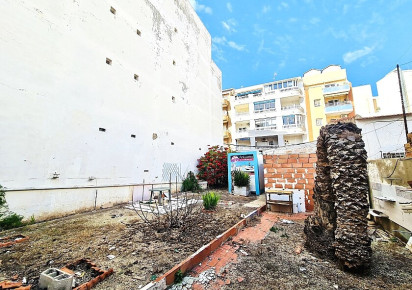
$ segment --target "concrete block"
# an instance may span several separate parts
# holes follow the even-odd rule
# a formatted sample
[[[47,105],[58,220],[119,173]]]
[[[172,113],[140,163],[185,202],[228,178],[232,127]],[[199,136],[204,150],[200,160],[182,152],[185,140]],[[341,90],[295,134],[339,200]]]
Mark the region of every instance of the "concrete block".
[[[200,181],[198,182],[201,188],[202,189],[206,190],[207,188],[207,181]]]
[[[72,288],[73,279],[73,275],[71,275],[58,269],[54,268],[51,268],[41,273],[39,281],[39,288],[41,289],[56,290],[71,290]]]

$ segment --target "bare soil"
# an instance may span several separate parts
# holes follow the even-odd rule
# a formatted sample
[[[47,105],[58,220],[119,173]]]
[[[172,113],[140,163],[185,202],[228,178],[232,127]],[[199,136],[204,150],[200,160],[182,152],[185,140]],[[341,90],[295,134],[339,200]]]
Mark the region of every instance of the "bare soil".
[[[5,232],[0,232],[0,237],[21,234],[29,236],[29,241],[18,244],[5,248],[0,248],[0,281],[18,275],[20,282],[23,277],[27,278],[28,283],[36,284],[41,272],[51,267],[61,268],[67,264],[81,258],[88,258],[95,262],[102,269],[113,268],[115,273],[98,284],[96,289],[136,289],[141,285],[143,286],[164,273],[218,235],[236,223],[246,214],[253,210],[242,205],[252,201],[257,197],[245,197],[233,196],[221,191],[222,199],[217,208],[214,212],[202,212],[200,216],[201,222],[196,226],[187,229],[182,235],[178,235],[177,230],[164,233],[158,233],[145,225],[133,210],[125,209],[123,206],[76,215],[51,221],[44,222]],[[109,259],[107,255],[114,255],[115,259]]]
[[[242,245],[242,249],[249,255],[240,254],[237,264],[232,264],[226,269],[227,277],[232,282],[228,285],[224,285],[221,289],[357,289],[412,289],[412,253],[399,242],[372,242],[373,253],[371,266],[369,270],[360,274],[349,273],[341,270],[335,261],[319,259],[303,248],[305,237],[303,230],[303,221],[298,221],[293,224],[282,224],[278,222],[273,225],[274,232],[270,232],[259,244],[252,244]],[[239,283],[238,277],[245,279]],[[298,255],[299,249],[304,250]]]

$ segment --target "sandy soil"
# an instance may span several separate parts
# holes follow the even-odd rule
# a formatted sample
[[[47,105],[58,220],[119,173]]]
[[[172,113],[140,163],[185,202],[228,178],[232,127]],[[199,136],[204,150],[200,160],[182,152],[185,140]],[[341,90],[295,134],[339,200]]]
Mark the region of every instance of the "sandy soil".
[[[138,217],[134,211],[119,207],[76,215],[52,221],[44,222],[22,228],[0,233],[0,237],[21,234],[29,236],[31,240],[5,248],[0,248],[0,281],[19,275],[20,280],[25,276],[29,283],[36,284],[39,274],[43,271],[51,267],[61,268],[68,263],[84,257],[89,258],[103,269],[113,268],[115,273],[104,281],[98,284],[96,289],[135,289],[150,282],[150,279],[161,275],[228,228],[240,220],[242,216],[253,210],[242,205],[251,201],[256,197],[238,197],[229,195],[222,191],[222,200],[215,212],[208,213],[202,212],[200,217],[202,221],[198,226],[188,228],[184,234],[179,236],[176,231],[169,233],[159,233],[147,227]],[[107,255],[114,255],[115,259],[109,260]]]
[[[368,272],[361,274],[353,274],[341,271],[336,262],[319,259],[304,249],[299,255],[296,250],[302,249],[305,237],[303,231],[303,221],[299,221],[294,224],[287,224],[275,223],[273,227],[276,232],[270,232],[261,243],[244,245],[241,248],[250,255],[239,255],[240,258],[236,264],[229,265],[227,269],[227,278],[234,282],[229,285],[224,285],[222,289],[412,289],[412,253],[401,244],[394,242],[372,242],[373,251],[372,264]],[[245,278],[242,282],[238,282],[239,277]]]

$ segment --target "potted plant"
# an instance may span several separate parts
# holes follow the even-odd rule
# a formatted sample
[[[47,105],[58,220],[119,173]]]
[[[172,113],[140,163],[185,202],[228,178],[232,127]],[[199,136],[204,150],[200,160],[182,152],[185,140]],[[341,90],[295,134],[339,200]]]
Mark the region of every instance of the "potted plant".
[[[235,170],[234,173],[234,194],[239,195],[248,196],[250,189],[249,191],[250,178],[248,173],[238,170]]]

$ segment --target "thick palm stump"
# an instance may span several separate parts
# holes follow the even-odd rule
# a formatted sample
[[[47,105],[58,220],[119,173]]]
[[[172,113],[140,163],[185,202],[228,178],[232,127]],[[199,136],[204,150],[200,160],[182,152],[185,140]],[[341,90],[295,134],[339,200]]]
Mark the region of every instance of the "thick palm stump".
[[[317,144],[317,163],[314,194],[314,215],[305,220],[306,247],[324,257],[336,257],[347,270],[357,270],[369,266],[371,255],[370,239],[367,233],[367,216],[369,207],[367,199],[368,193],[367,162],[367,155],[361,135],[361,130],[351,123],[326,125],[321,129]]]

